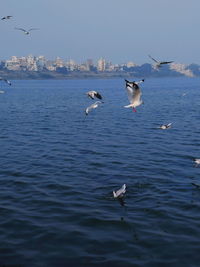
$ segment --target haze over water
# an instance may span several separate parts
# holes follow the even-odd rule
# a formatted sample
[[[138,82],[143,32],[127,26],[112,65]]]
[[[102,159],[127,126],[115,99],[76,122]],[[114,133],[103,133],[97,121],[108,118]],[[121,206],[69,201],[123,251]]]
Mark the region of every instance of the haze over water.
[[[124,79],[96,80],[73,80],[13,81],[12,88],[2,85],[5,94],[0,94],[0,128],[0,165],[0,207],[1,211],[0,230],[1,241],[0,246],[0,265],[43,266],[123,266],[198,266],[200,258],[199,250],[200,230],[200,190],[192,186],[192,182],[199,183],[199,168],[194,167],[193,158],[200,158],[199,128],[200,122],[199,112],[200,100],[199,86],[200,79],[194,78],[165,78],[161,79],[146,79],[142,86],[144,105],[137,108],[137,113],[122,107],[128,104]],[[97,90],[103,95],[105,103],[85,117],[84,109],[93,102],[84,94],[90,90]],[[121,187],[123,183],[127,183],[126,204],[123,208],[112,196],[112,191]],[[172,128],[163,131],[156,128],[162,124],[173,122]]]

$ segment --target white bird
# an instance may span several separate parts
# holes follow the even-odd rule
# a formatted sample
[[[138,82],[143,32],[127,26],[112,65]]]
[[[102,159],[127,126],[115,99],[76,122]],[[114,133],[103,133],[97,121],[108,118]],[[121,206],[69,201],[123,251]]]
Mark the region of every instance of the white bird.
[[[155,63],[155,68],[157,68],[157,69],[161,67],[163,65],[172,63],[174,61],[157,61],[157,60],[153,58],[149,55],[149,56],[156,64]]]
[[[25,35],[29,35],[30,33],[30,31],[36,30],[40,30],[37,28],[32,28],[28,30],[26,30],[22,28],[16,28],[14,29],[23,31]]]
[[[171,128],[172,123],[168,123],[170,124],[165,124],[158,127],[158,128],[162,129],[166,129]]]
[[[194,159],[194,164],[195,162],[197,166],[198,165],[200,164],[200,159]]]
[[[133,108],[133,111],[136,112],[136,107],[139,106],[144,103],[141,99],[141,95],[142,95],[140,87],[137,85],[139,84],[145,81],[144,80],[143,78],[141,81],[135,82],[136,81],[131,82],[127,80],[125,80],[126,84],[126,88],[128,96],[130,103],[130,104],[123,107],[128,108]]]
[[[6,93],[2,90],[0,90],[0,94]]]
[[[0,81],[4,81],[5,82],[11,86],[11,82],[9,80],[5,79],[4,79],[0,77]]]
[[[95,103],[90,106],[86,108],[85,113],[87,116],[88,114],[91,110],[92,110],[96,108],[102,103],[104,103],[100,101],[96,101]]]
[[[116,198],[122,198],[126,192],[126,184],[123,184],[123,185],[119,190],[115,191],[113,191],[113,197]]]
[[[95,97],[99,99],[102,99],[102,96],[96,91],[90,91],[86,93],[88,97],[91,97],[89,98],[94,99]]]
[[[13,17],[14,16],[12,16],[8,15],[10,16],[5,16],[0,19],[2,20],[7,20]]]

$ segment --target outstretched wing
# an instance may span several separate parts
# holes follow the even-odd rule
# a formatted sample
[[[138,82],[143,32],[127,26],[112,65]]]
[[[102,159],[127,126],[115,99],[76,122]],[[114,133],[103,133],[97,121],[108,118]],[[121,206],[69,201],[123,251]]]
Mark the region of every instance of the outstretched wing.
[[[5,82],[11,86],[11,82],[9,80],[5,79],[4,80]]]
[[[16,30],[20,30],[24,32],[26,32],[26,30],[22,28],[19,28],[15,27]]]
[[[157,60],[153,58],[149,55],[148,55],[154,62],[159,63]]]
[[[120,189],[115,192],[115,193],[117,197],[121,196],[121,197],[125,194],[126,190],[126,184],[124,184]]]
[[[97,92],[95,92],[95,96],[99,99],[102,99],[102,96]]]
[[[169,64],[175,62],[173,61],[164,61],[160,62],[160,64]]]
[[[38,30],[39,30],[39,28],[32,28],[27,31]]]

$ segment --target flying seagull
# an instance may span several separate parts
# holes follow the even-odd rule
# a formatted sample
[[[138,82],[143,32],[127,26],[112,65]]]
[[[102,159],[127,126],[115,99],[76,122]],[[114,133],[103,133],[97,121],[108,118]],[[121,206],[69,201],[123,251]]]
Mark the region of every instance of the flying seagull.
[[[0,81],[4,81],[5,82],[9,85],[11,86],[11,82],[9,80],[5,79],[4,79],[0,77]]]
[[[163,65],[172,63],[174,61],[158,61],[149,55],[148,56],[156,63],[155,66],[157,68],[159,68]]]
[[[158,127],[160,129],[166,129],[171,128],[172,123],[168,123],[170,124],[165,124]]]
[[[26,30],[22,28],[16,28],[14,29],[23,31],[25,35],[29,35],[30,33],[30,31],[36,30],[40,30],[37,28],[32,28],[28,30]]]
[[[96,101],[95,103],[90,106],[86,108],[85,113],[87,116],[88,114],[91,110],[92,110],[96,108],[102,103],[104,103],[100,101]]]
[[[95,97],[99,99],[102,99],[102,96],[96,91],[90,91],[86,93],[88,97],[91,97],[89,98],[94,99]]]
[[[2,20],[7,20],[13,17],[14,16],[5,16],[0,19]]]
[[[136,111],[136,107],[141,105],[144,102],[141,99],[141,95],[142,95],[140,87],[137,85],[139,84],[145,81],[144,80],[143,78],[141,81],[135,82],[136,81],[131,82],[127,80],[125,80],[126,84],[126,88],[128,96],[130,103],[130,104],[123,107],[128,108],[132,108],[135,113]]]

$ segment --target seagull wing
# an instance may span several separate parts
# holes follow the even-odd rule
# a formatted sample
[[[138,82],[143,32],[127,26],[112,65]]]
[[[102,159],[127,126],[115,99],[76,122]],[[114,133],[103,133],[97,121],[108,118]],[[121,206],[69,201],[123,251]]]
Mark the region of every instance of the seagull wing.
[[[169,64],[175,62],[173,61],[164,61],[160,62],[160,64]]]
[[[11,82],[9,80],[5,79],[4,80],[5,82],[11,86]]]
[[[102,99],[102,96],[97,92],[95,92],[95,96],[99,99]]]
[[[32,28],[27,31],[38,30],[39,30],[39,28]]]
[[[144,82],[145,80],[143,78],[142,80],[135,82],[133,82],[137,85]]]
[[[28,32],[24,29],[22,28],[17,28],[15,27],[16,30],[20,30],[24,32]]]
[[[157,60],[153,58],[149,55],[148,55],[154,62],[159,63]]]
[[[171,123],[170,123],[165,126],[169,127],[173,124]]]
[[[121,197],[125,194],[126,190],[126,184],[124,184],[120,189],[115,192],[116,196],[116,197],[120,197],[121,195]]]

